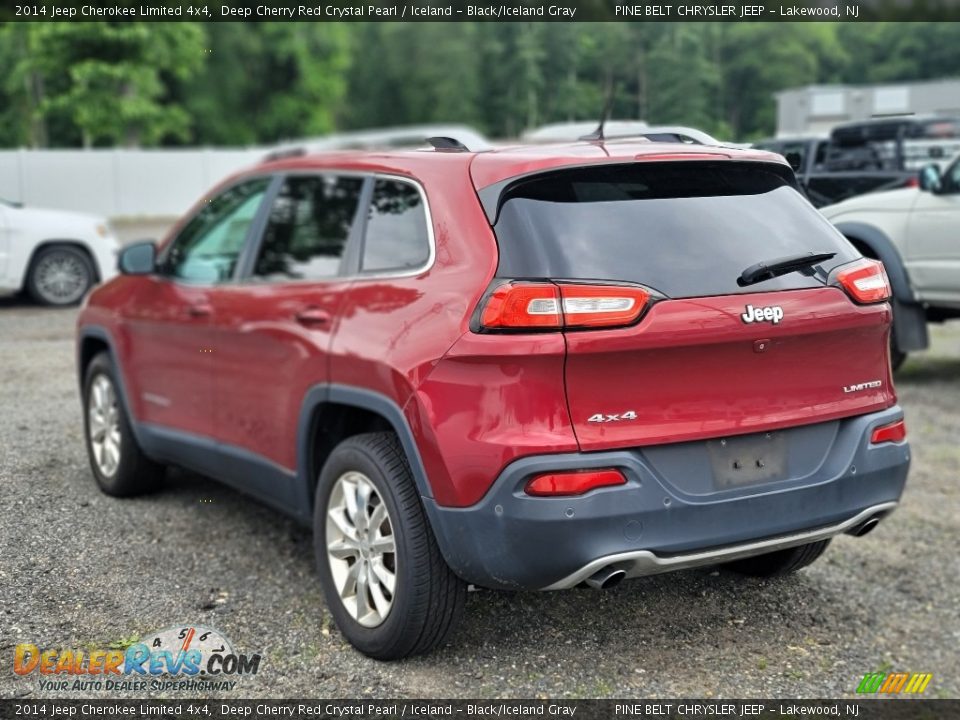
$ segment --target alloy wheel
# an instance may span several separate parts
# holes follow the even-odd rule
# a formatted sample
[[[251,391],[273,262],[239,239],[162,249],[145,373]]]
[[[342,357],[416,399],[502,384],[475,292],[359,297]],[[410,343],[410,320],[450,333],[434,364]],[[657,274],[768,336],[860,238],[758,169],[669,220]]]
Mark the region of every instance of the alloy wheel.
[[[57,251],[45,254],[38,261],[34,271],[34,286],[45,301],[55,305],[66,305],[79,301],[89,284],[89,271],[80,258],[71,252]]]
[[[326,543],[328,560],[333,581],[342,603],[353,619],[365,627],[376,627],[383,623],[392,608],[396,590],[397,566],[396,544],[389,512],[377,489],[365,474],[350,470],[340,476],[334,484],[327,504]]]
[[[116,472],[120,462],[121,440],[119,421],[118,399],[112,381],[106,375],[100,374],[95,377],[91,383],[88,400],[88,435],[97,468],[104,477],[112,478]]]

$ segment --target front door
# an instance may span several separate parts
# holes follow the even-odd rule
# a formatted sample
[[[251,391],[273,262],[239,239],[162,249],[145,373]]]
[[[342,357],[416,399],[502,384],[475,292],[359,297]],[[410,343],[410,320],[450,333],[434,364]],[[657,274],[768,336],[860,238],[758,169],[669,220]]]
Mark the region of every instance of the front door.
[[[201,438],[213,438],[213,345],[210,332],[213,320],[210,292],[215,288],[233,279],[240,255],[269,182],[268,178],[256,178],[233,185],[209,201],[178,233],[161,254],[156,274],[134,278],[144,286],[130,295],[131,299],[122,309],[128,351],[125,371],[131,381],[131,402],[138,420],[160,429],[172,430]]]
[[[920,192],[912,211],[907,230],[907,243],[905,251],[905,262],[912,281],[921,299],[934,305],[948,305],[960,308],[960,159],[952,164],[944,174],[940,191],[935,194],[930,192]]]

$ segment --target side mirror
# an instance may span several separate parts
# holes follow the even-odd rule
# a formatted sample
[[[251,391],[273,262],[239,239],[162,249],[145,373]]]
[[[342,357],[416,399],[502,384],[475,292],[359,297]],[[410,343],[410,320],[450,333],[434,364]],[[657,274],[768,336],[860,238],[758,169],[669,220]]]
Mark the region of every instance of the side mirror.
[[[788,163],[795,172],[799,172],[802,168],[802,156],[800,152],[794,151],[785,154],[784,156]]]
[[[154,241],[148,240],[133,243],[123,248],[118,256],[118,269],[122,274],[131,275],[144,275],[154,273],[156,266],[156,245]]]
[[[938,165],[934,164],[929,164],[922,167],[919,173],[919,185],[921,189],[935,194],[941,191],[942,185],[942,176]]]

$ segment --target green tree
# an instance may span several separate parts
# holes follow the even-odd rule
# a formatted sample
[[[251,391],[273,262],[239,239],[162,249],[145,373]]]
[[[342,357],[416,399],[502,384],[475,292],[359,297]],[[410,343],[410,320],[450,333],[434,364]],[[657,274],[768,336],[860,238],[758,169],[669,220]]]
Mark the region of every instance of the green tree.
[[[723,117],[736,137],[742,139],[751,139],[770,134],[775,128],[775,103],[773,95],[776,91],[818,82],[824,74],[843,62],[845,53],[836,37],[837,24],[821,23],[726,23],[722,26],[721,47],[717,58],[723,78]]]
[[[348,83],[350,89],[341,118],[345,126],[361,128],[410,123],[441,122],[461,122],[478,124],[477,94],[481,79],[475,50],[479,28],[473,23],[365,23],[354,27],[357,37],[358,56],[352,65]]]
[[[70,131],[47,138],[51,125],[66,125],[78,133],[85,148],[101,142],[131,146],[156,144],[167,138],[187,138],[190,118],[183,109],[169,100],[168,86],[171,81],[186,79],[201,66],[204,34],[202,28],[194,24],[92,23],[38,23],[6,29],[6,38],[14,56],[11,65],[10,82],[22,89],[18,95],[29,125],[32,144],[56,143]]]
[[[206,63],[201,73],[177,88],[176,93],[193,118],[195,129],[193,141],[205,144],[245,145],[327,133],[334,129],[338,110],[346,89],[346,75],[350,61],[350,32],[344,25],[332,23],[210,23],[207,28],[209,36]]]

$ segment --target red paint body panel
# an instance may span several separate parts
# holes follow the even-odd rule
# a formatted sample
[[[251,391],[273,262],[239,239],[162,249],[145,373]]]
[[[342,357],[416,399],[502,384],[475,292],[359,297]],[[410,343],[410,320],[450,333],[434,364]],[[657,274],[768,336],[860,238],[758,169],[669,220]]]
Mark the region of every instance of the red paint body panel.
[[[264,164],[223,182],[206,197],[243,177],[277,172],[339,170],[408,176],[420,182],[427,196],[435,244],[434,264],[420,274],[271,284],[241,281],[210,287],[189,286],[154,276],[122,276],[92,292],[78,322],[105,328],[113,339],[134,419],[239,447],[290,471],[298,470],[297,426],[307,390],[320,383],[334,383],[379,393],[401,408],[416,441],[434,499],[441,506],[469,507],[483,497],[505,466],[521,457],[680,441],[783,427],[869,412],[895,403],[888,362],[889,305],[856,306],[837,288],[656,302],[636,326],[623,329],[515,334],[476,334],[469,321],[495,275],[498,259],[496,240],[477,197],[477,189],[529,172],[585,163],[702,159],[704,149],[631,141],[512,149],[484,154],[424,152],[340,153],[292,158]],[[744,324],[739,317],[746,304],[783,306],[784,322]],[[719,148],[710,157],[783,163],[782,158],[766,153]],[[635,410],[637,422],[588,423],[594,413],[619,413]],[[303,325],[296,316],[305,310],[329,314],[330,324]],[[844,394],[843,387],[880,379],[879,389]],[[764,353],[753,350],[759,339],[770,340]],[[201,318],[190,314],[198,304],[210,312]],[[177,234],[185,219],[170,232],[164,244]],[[186,217],[205,205],[204,197]]]
[[[336,318],[351,281],[333,281],[322,283],[296,283],[277,285],[250,283],[220,286],[210,289],[210,299],[214,312],[210,339],[215,351],[213,357],[214,413],[217,440],[253,452],[288,470],[295,471],[297,426],[303,399],[312,386],[327,380],[329,376],[329,348]],[[298,313],[314,308],[326,311],[332,320],[328,325],[306,327],[297,322]]]
[[[551,452],[572,452],[578,449],[566,404],[563,387],[564,377],[565,344],[561,333],[504,336],[467,333],[453,346],[418,390],[414,407],[407,412],[420,428],[421,451],[432,464],[431,481],[437,502],[442,505],[469,506],[481,498],[504,466],[520,457]]]
[[[655,304],[637,326],[618,330],[567,333],[567,397],[581,450],[592,450],[667,443],[754,432],[825,421],[887,408],[896,402],[887,354],[891,313],[888,303],[858,307],[839,289],[827,288],[664,301]],[[779,305],[785,314],[781,323],[743,323],[741,316],[747,304],[757,307]],[[635,411],[637,420],[590,422],[589,418],[598,413],[620,414]],[[860,392],[843,392],[846,385],[881,380],[881,387]],[[765,340],[762,353],[755,344]]]
[[[211,335],[209,315],[193,316],[192,309],[209,306],[208,288],[174,284],[152,277],[120,277],[114,283],[122,293],[114,309],[121,320],[113,335],[122,339],[122,359],[132,410],[140,422],[176,428],[202,437],[214,437]]]

